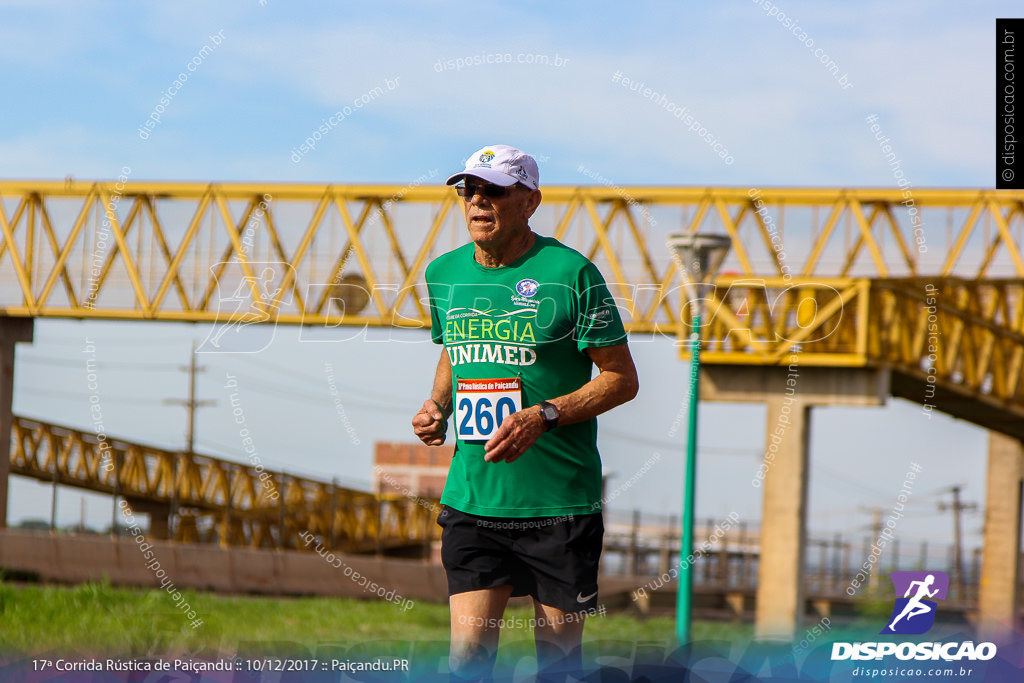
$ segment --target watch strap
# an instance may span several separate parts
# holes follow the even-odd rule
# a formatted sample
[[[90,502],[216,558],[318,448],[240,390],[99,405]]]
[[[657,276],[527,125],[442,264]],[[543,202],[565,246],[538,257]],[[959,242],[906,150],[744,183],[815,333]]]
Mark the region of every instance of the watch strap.
[[[559,421],[559,411],[555,405],[547,401],[541,401],[537,404],[540,409],[540,413],[545,427],[545,431],[549,431],[557,426]],[[546,413],[549,413],[554,411],[554,417],[548,417]]]

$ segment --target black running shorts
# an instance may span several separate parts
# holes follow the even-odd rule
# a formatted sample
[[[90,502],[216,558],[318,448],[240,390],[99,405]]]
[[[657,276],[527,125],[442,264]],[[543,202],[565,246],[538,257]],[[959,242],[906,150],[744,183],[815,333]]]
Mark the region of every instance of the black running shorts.
[[[601,513],[555,517],[503,518],[475,516],[444,505],[437,522],[442,528],[442,561],[446,571],[450,595],[508,585],[513,586],[512,596],[531,596],[540,603],[567,612],[589,611],[597,605],[597,581],[604,529]]]

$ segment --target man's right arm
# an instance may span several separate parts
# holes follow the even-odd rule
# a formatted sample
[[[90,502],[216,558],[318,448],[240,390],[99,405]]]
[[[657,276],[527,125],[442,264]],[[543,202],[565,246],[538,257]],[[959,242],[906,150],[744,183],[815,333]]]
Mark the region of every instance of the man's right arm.
[[[431,397],[425,401],[419,412],[413,417],[412,424],[416,436],[425,444],[429,446],[438,446],[443,444],[446,438],[447,424],[446,417],[452,413],[452,370],[448,354],[443,345],[435,374]]]

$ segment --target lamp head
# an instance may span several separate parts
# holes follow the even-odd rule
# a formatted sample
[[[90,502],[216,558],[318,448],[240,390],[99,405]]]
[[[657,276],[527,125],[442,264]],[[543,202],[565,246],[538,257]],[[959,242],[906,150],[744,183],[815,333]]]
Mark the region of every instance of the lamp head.
[[[678,258],[678,263],[687,282],[691,284],[703,283],[714,276],[720,268],[731,245],[731,239],[728,235],[692,233],[680,233],[668,236],[667,244]]]

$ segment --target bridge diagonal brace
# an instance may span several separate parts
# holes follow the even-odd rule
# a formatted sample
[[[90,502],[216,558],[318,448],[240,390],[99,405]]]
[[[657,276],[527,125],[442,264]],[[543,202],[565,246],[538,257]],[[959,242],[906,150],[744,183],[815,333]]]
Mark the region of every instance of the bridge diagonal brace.
[[[566,233],[573,220],[577,215],[582,204],[581,195],[582,190],[578,189],[574,194],[567,205],[564,213],[557,223],[554,233],[554,238],[564,242]]]
[[[220,279],[230,262],[229,258],[233,253],[237,255],[237,262],[241,268],[246,281],[250,286],[250,291],[258,288],[257,279],[253,274],[250,261],[244,252],[239,238],[257,203],[251,200],[247,204],[246,209],[237,225],[223,199],[214,187],[210,190],[210,215],[211,225],[215,218],[212,207],[216,206],[229,237],[229,243],[222,252],[199,304],[200,310],[208,310],[214,294],[217,290]],[[261,301],[257,293],[252,295],[254,304]],[[211,241],[213,231],[211,226]]]
[[[588,197],[584,199],[584,206],[589,216],[594,229],[597,241],[599,242],[613,272],[620,295],[627,299],[631,298],[627,284],[628,280],[624,274],[621,264],[607,233],[611,221],[614,217],[614,208],[606,221],[602,221],[597,211],[596,205],[593,199]]]
[[[422,246],[418,252],[408,275],[403,282],[393,304],[393,311],[398,312],[409,290],[414,283],[416,277],[424,271],[427,259],[433,249],[441,229],[451,210],[455,205],[455,198],[449,195],[443,200],[437,213],[425,238]]]
[[[746,249],[743,245],[739,235],[738,224],[730,215],[727,207],[723,199],[717,198],[714,202],[724,226],[725,230],[732,239],[732,247],[736,254],[744,273],[749,274],[754,274],[754,269]],[[737,220],[741,218],[746,207],[742,205],[737,213]]]
[[[173,281],[183,306],[188,309],[189,305],[187,293],[180,278],[180,274],[176,268],[172,266],[175,254],[172,254],[168,245],[151,196],[145,195],[143,199],[144,207],[150,218],[153,228],[154,236],[163,257],[168,266],[167,275],[173,276]],[[154,298],[155,305],[159,306],[158,300]]]
[[[916,260],[914,257],[914,252],[905,240],[893,213],[891,205],[887,203],[878,207],[886,218],[902,255],[911,275],[916,275]]]
[[[282,286],[282,291],[290,285],[293,279],[297,279],[297,273],[315,237],[325,215],[330,205],[330,192],[325,192],[319,199],[309,223],[301,238],[293,256],[293,268],[287,273]],[[304,315],[311,313],[317,313],[321,311],[325,303],[327,291],[313,310],[306,309],[307,302],[300,308]],[[299,297],[298,302],[304,302]],[[314,284],[307,281],[307,285]]]
[[[300,258],[297,254],[289,259],[280,237],[274,217],[269,205],[264,212],[268,237],[274,249],[282,263],[293,264],[291,268],[286,268],[280,289],[282,293],[291,288],[296,300],[298,310],[305,311],[305,304],[303,296],[298,285],[296,274],[296,266]],[[260,206],[254,197],[255,206]]]
[[[346,204],[341,197],[335,195],[333,201],[340,214],[349,237],[350,242],[362,269],[368,285],[371,289],[371,298],[377,307],[379,314],[386,319],[388,312],[388,307],[384,302],[374,269],[366,252]]]
[[[49,214],[44,205],[40,200],[40,213],[50,246],[56,259],[49,276],[40,294],[38,301],[40,306],[45,306],[59,274],[64,283],[71,307],[78,307],[78,302],[70,275],[68,272],[66,262],[84,222],[87,212],[86,206],[91,202],[87,199],[74,224],[70,234],[63,247],[59,245]]]
[[[993,241],[990,251],[986,258],[984,270],[988,265],[993,257],[1000,241],[1005,245],[1014,264],[1017,277],[1024,277],[1024,259],[1021,252],[1021,246],[1017,244],[1009,227],[1010,222],[1019,210],[1019,203],[1009,209],[1005,217],[994,200],[990,199],[988,203],[988,207],[997,225],[998,235]]]
[[[346,242],[344,247],[339,253],[331,270],[328,284],[332,284],[340,282],[344,268],[349,258],[349,253],[354,251],[351,238],[346,236]],[[366,201],[356,223],[356,235],[360,234],[367,219],[375,205],[372,201]],[[323,311],[331,294],[331,287],[325,287],[319,299],[316,309],[317,312]],[[368,299],[370,293],[367,292]]]
[[[126,239],[128,230],[123,231],[111,202],[109,193],[105,187],[99,186],[99,193],[106,211],[117,246],[117,250],[125,264],[128,275],[139,305],[147,317],[152,317],[155,313],[155,309],[151,304],[147,296],[140,277],[140,272],[132,256]],[[132,211],[137,213],[138,203],[137,201]],[[112,253],[111,262],[116,254]]]
[[[198,203],[196,210],[191,219],[180,244],[175,251],[172,260],[169,264],[168,269],[154,297],[154,305],[161,306],[172,282],[179,277],[180,269],[191,245],[198,235],[202,220],[208,209],[213,195],[209,190],[204,192]],[[186,296],[181,302],[186,311],[195,310]]]
[[[888,277],[888,269],[881,251],[873,235],[873,225],[880,212],[878,205],[874,206],[869,219],[864,216],[861,204],[857,199],[851,199],[849,203],[850,209],[859,228],[859,235],[854,248],[852,249],[842,272],[842,276],[847,276],[853,265],[862,245],[866,245],[874,261],[877,271],[881,277]]]
[[[381,215],[385,233],[390,244],[392,253],[395,257],[398,263],[403,279],[409,278],[413,274],[407,262],[390,217],[387,212],[382,210]],[[413,302],[416,309],[421,318],[429,318],[429,314],[423,304],[420,295],[418,286],[412,283]],[[360,226],[365,220],[365,216],[360,218]],[[397,307],[395,311],[397,314]]]
[[[23,292],[24,302],[29,311],[34,314],[38,312],[38,306],[33,294],[30,275],[26,266],[19,256],[14,238],[14,232],[3,211],[2,205],[0,205],[0,230],[3,234],[3,246],[9,246],[12,263]],[[15,219],[23,212],[24,205],[29,201],[26,197],[16,214]],[[31,250],[32,245],[28,245],[27,249]],[[4,253],[0,251],[0,257]]]
[[[625,216],[639,251],[641,255],[646,273],[651,279],[652,284],[661,280],[651,256],[651,251],[631,212],[626,207]],[[660,293],[665,290],[661,290],[656,301],[652,302],[653,307],[646,315],[641,314],[642,322],[654,326],[654,311],[659,304],[664,307],[667,316],[672,317],[672,311],[667,299]],[[635,297],[640,295],[638,290],[631,301],[631,312],[636,310]],[[675,263],[670,259],[667,264],[670,269],[674,270]]]
[[[818,236],[805,262],[804,268],[801,274],[802,277],[811,277],[829,242],[839,221],[851,201],[845,194],[836,200],[821,232]]]
[[[221,260],[218,272],[211,284],[210,295],[216,285],[216,279],[227,266],[227,260],[233,251],[249,286],[252,303],[261,314],[268,314],[267,308],[270,302],[263,299],[263,293],[260,289],[260,279],[252,269],[252,264],[241,242],[240,237],[256,205],[257,204],[251,200],[241,221],[236,225],[232,217],[224,196],[218,192],[215,197],[215,203],[221,214],[223,222],[231,243]]]
[[[740,213],[737,217],[737,222],[741,221],[746,211],[750,211],[753,215],[755,221],[759,227],[766,246],[770,255],[771,255],[777,272],[780,277],[785,274],[785,265],[780,257],[780,253],[784,253],[784,249],[776,250],[773,245],[772,236],[765,221],[764,220],[755,203],[755,200],[751,199],[747,204],[743,206]],[[783,237],[780,233],[778,236],[780,246],[783,245]],[[781,233],[781,231],[777,226],[774,232]],[[782,208],[780,205],[780,213]]]
[[[87,293],[86,307],[94,309],[100,291],[106,282],[110,271],[113,267],[116,257],[121,249],[121,244],[127,237],[140,211],[140,198],[137,198],[127,216],[123,225],[119,225],[118,232],[121,236],[121,242],[117,241],[117,235],[109,253],[105,259],[99,275],[95,282],[96,287]],[[101,186],[97,185],[96,193],[100,206],[112,227],[117,220],[117,216],[110,206],[109,196],[99,191]],[[126,270],[132,268],[130,258],[125,265]],[[107,211],[113,214],[111,221]]]
[[[10,226],[14,226],[12,233],[16,230],[16,226],[18,225],[31,197],[23,197],[19,202],[14,214],[8,221],[4,210],[2,200],[0,203],[0,224],[7,222]],[[10,244],[12,253],[16,253],[14,247],[14,243],[5,239],[0,242],[0,265],[3,261],[3,256]],[[0,194],[0,201],[4,195]]]
[[[969,213],[964,222],[954,243],[950,248],[940,272],[942,277],[950,277],[957,263],[977,225],[978,220],[985,208],[985,200],[980,196],[971,206]],[[983,275],[982,271],[979,276]]]

